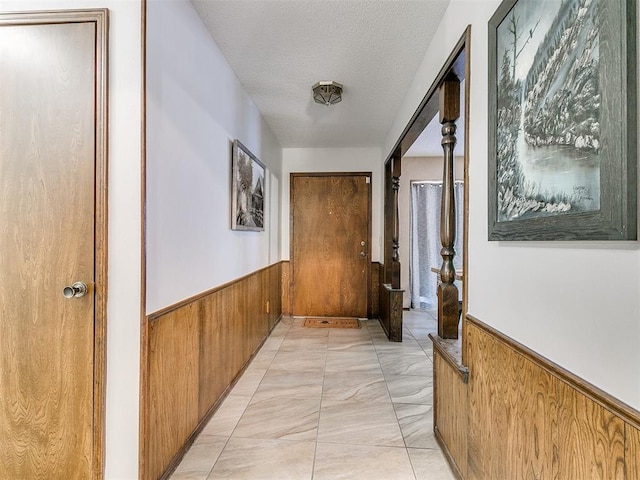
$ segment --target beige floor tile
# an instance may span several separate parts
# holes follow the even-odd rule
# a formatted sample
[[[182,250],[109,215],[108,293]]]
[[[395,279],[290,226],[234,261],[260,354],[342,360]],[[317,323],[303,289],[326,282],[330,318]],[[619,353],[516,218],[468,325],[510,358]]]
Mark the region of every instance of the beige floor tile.
[[[428,448],[435,449],[439,448],[434,435],[433,428],[433,411],[431,405],[411,404],[406,404],[396,403],[394,406],[406,446],[418,448]]]
[[[432,371],[433,367],[424,353],[421,355],[411,355],[396,353],[379,353],[378,355],[381,367],[385,375],[417,375],[428,376],[432,375]]]
[[[313,350],[309,351],[303,350],[294,350],[290,351],[279,351],[270,366],[270,370],[300,371],[319,372],[323,372],[325,367],[326,359],[326,351],[322,350]]]
[[[254,356],[246,370],[262,370],[264,371],[268,369],[276,354],[278,350],[261,350]]]
[[[380,341],[374,340],[374,345],[378,353],[395,353],[407,355],[415,354],[416,355],[423,355],[424,353],[421,346],[415,339],[405,340],[401,342],[390,342],[385,336],[385,339]]]
[[[325,374],[323,391],[322,396],[324,400],[349,400],[373,403],[390,403],[391,401],[383,374],[364,374],[349,372],[343,373],[329,373]]]
[[[327,346],[328,350],[340,351],[344,351],[352,353],[355,352],[361,352],[376,353],[376,351],[371,338],[334,337],[329,336]]]
[[[302,441],[315,441],[317,436],[320,405],[320,399],[290,398],[269,398],[265,399],[253,399],[240,419],[233,433],[233,437],[291,440]]]
[[[205,480],[213,467],[228,440],[228,437],[204,434],[200,434],[170,478],[172,480]]]
[[[267,368],[251,368],[244,371],[244,372],[233,388],[231,393],[234,395],[243,396],[252,396],[262,380],[267,371]]]
[[[210,421],[172,476],[172,480],[239,479],[246,480],[265,479],[336,480],[342,479],[393,480],[417,479],[446,480],[454,478],[433,436],[432,403],[432,345],[426,334],[438,326],[435,319],[424,313],[406,312],[404,342],[389,342],[378,321],[362,321],[362,329],[318,329],[302,327],[303,318],[284,317],[274,329],[241,378]]]
[[[326,350],[328,341],[328,337],[326,336],[298,337],[292,336],[287,336],[282,343],[280,347],[280,351],[291,350],[306,350],[315,349]]]
[[[430,340],[429,338],[429,334],[433,334],[437,333],[437,327],[432,329],[430,328],[410,328],[410,331],[412,335],[415,339],[419,341],[424,340]]]
[[[407,452],[405,448],[353,445],[349,446],[333,444],[318,443],[313,476],[313,480],[411,480],[415,478]]]
[[[272,336],[267,339],[263,344],[261,348],[261,350],[273,350],[277,351],[282,343],[285,337],[286,336]]]
[[[401,375],[385,375],[388,387],[393,403],[407,403],[433,405],[433,395],[432,388],[433,378],[429,376]]]
[[[241,396],[230,394],[227,397],[204,428],[202,433],[205,434],[223,436],[230,436],[235,428],[240,418],[244,412],[251,399],[251,396]]]
[[[254,399],[263,399],[280,397],[291,398],[307,398],[320,399],[322,394],[324,373],[320,372],[294,372],[283,370],[269,370],[264,377],[254,395]]]
[[[339,401],[323,400],[318,433],[318,442],[331,443],[389,446],[404,446],[401,432],[392,405],[387,403],[367,403],[348,401]]]
[[[218,480],[222,479],[235,480],[311,480],[312,476],[315,447],[315,442],[293,442],[277,440],[264,440],[241,438],[231,438],[219,458],[209,476],[207,480]]]
[[[456,478],[450,468],[442,452],[438,449],[423,449],[407,448],[409,455],[415,474],[416,480],[455,480]]]
[[[378,355],[374,352],[355,352],[333,351],[327,351],[326,373],[339,373],[354,372],[374,374],[381,374],[382,372],[378,359]]]

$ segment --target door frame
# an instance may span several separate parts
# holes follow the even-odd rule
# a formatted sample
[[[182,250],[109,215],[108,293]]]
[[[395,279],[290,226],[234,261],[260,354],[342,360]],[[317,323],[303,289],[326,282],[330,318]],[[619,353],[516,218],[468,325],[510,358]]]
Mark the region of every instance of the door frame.
[[[295,291],[294,273],[295,269],[294,247],[295,231],[295,227],[293,219],[294,193],[294,178],[301,177],[330,177],[363,176],[368,178],[367,201],[367,234],[366,261],[367,265],[366,278],[366,304],[367,318],[370,318],[372,313],[371,308],[371,262],[372,222],[372,172],[361,172],[296,172],[290,173],[290,210],[289,208],[290,232],[290,279],[289,310],[293,316],[293,310]]]
[[[402,158],[405,153],[439,111],[439,88],[448,76],[454,74],[460,81],[465,80],[464,99],[465,114],[463,119],[464,129],[464,136],[463,140],[464,148],[464,180],[463,243],[463,254],[462,258],[464,279],[468,278],[469,186],[469,137],[471,62],[471,25],[468,25],[439,71],[430,87],[392,149],[385,161],[385,166],[395,158]],[[467,327],[466,316],[468,309],[468,282],[462,281],[462,313],[461,317],[462,335],[462,364],[466,365],[467,348],[466,335]],[[385,216],[384,223],[389,220]]]
[[[107,248],[108,244],[108,44],[109,10],[105,9],[59,10],[36,12],[22,12],[0,13],[0,27],[7,26],[78,23],[94,23],[96,32],[95,47],[95,143],[95,209],[94,218],[95,244],[94,248],[95,260],[94,285],[90,286],[94,294],[94,364],[93,387],[93,418],[92,479],[101,479],[104,475],[104,450],[106,371],[106,351],[108,256]]]

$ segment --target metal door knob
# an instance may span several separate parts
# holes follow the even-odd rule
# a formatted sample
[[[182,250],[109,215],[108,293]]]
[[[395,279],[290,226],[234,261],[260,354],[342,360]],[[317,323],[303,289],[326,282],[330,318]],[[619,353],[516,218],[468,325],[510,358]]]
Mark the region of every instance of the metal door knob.
[[[365,257],[366,255],[367,254],[363,251],[361,251],[360,254],[361,257]]]
[[[65,286],[63,290],[63,296],[68,299],[73,298],[78,298],[84,296],[87,292],[87,285],[83,282],[76,282],[69,286]]]

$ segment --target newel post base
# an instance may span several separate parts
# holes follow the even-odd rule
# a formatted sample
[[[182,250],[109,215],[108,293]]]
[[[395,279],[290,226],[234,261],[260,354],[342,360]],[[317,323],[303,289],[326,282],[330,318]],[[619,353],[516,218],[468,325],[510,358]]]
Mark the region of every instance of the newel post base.
[[[440,282],[437,289],[438,307],[438,335],[444,339],[458,339],[459,308],[458,289],[455,284],[444,283]]]

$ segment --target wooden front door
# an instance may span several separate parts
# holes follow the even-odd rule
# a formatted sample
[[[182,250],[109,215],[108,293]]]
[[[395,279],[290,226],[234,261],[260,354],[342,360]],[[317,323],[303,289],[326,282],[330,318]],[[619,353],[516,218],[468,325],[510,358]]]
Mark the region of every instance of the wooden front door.
[[[0,341],[0,479],[88,479],[100,476],[101,403],[102,363],[103,343],[105,278],[103,245],[95,246],[105,240],[104,124],[103,55],[106,12],[67,14],[0,15]],[[83,296],[81,282],[88,288]]]
[[[323,175],[291,174],[292,298],[293,315],[366,317],[369,294],[370,256],[370,217],[371,193],[370,174],[329,174]]]

